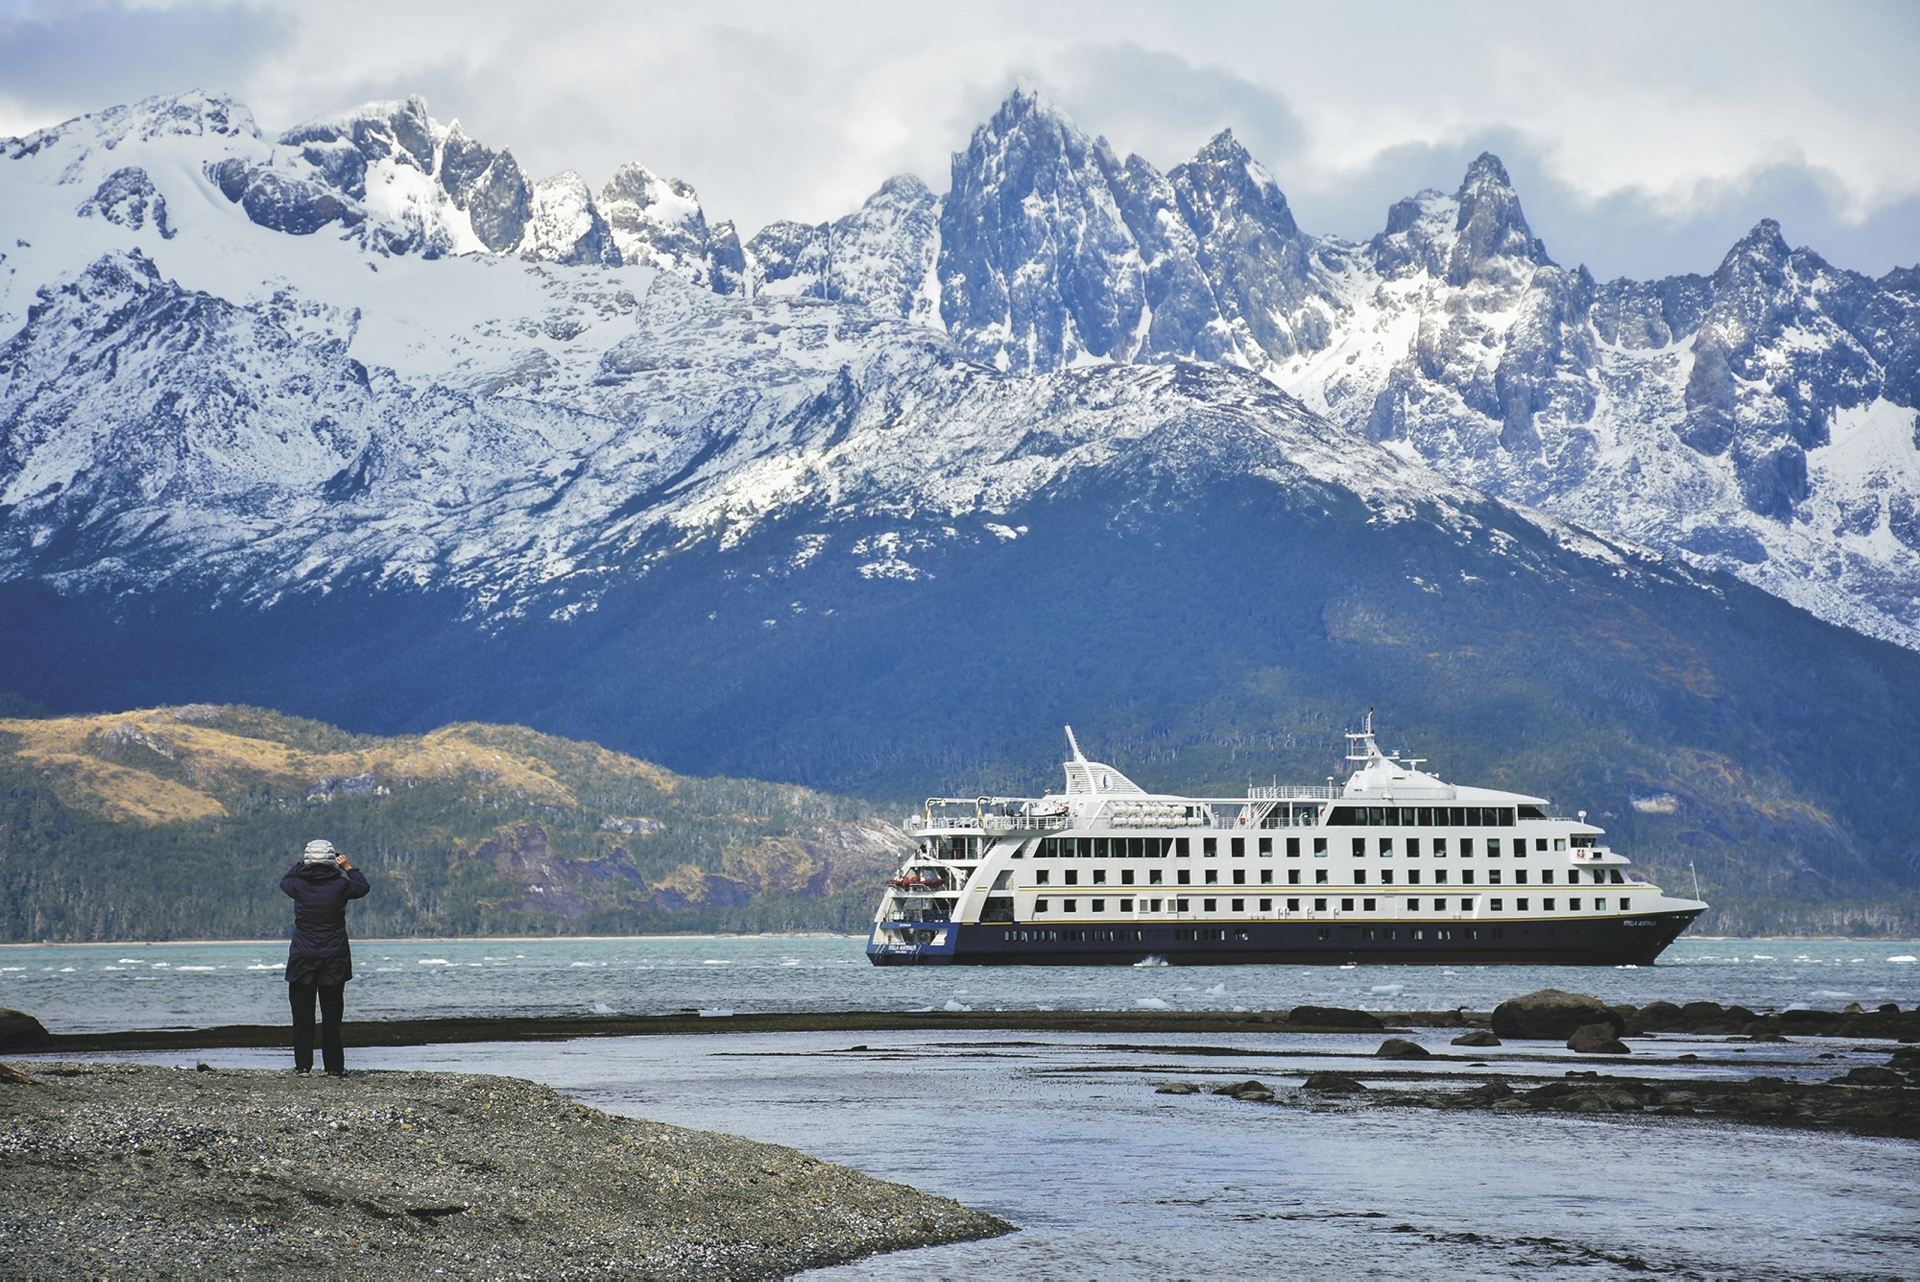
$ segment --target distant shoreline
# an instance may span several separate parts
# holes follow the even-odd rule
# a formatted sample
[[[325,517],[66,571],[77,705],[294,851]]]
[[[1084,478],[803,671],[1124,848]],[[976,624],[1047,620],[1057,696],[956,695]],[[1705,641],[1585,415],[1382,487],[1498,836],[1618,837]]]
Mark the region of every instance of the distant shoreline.
[[[742,934],[696,932],[623,935],[556,935],[353,937],[354,944],[415,945],[440,945],[456,943],[524,943],[774,940],[865,940],[865,934],[814,931]],[[284,936],[266,939],[204,939],[88,941],[29,941],[0,943],[0,950],[32,948],[113,948],[234,945],[283,946],[288,942]],[[1920,937],[1885,936],[1783,935],[1725,936],[1683,935],[1680,942],[1742,943],[1845,943],[1861,945],[1920,943]]]

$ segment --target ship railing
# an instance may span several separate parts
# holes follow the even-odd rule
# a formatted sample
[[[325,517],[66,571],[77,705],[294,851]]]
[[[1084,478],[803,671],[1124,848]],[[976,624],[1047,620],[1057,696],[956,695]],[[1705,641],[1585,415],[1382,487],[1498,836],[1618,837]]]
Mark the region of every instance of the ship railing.
[[[925,821],[908,830],[917,834],[948,830],[990,833],[1002,833],[1020,831],[1055,831],[1071,827],[1073,822],[1070,815],[1045,816],[969,815],[936,815],[927,816]]]
[[[1247,800],[1312,800],[1316,801],[1341,799],[1344,795],[1344,787],[1335,785],[1278,785],[1274,786],[1250,786],[1247,791]]]

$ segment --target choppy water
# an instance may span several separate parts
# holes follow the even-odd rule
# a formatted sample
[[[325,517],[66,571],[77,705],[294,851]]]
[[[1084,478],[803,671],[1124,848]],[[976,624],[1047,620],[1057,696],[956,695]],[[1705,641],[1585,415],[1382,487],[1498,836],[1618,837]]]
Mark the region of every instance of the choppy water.
[[[1313,966],[874,968],[866,961],[861,938],[659,938],[355,943],[356,977],[347,994],[349,1019],[437,1015],[642,1014],[695,1010],[752,1012],[963,1007],[978,1009],[1285,1009],[1304,1002],[1381,1009],[1487,1009],[1509,996],[1552,985],[1593,993],[1610,1002],[1711,1000],[1762,1009],[1920,1003],[1920,941],[1680,940],[1652,968]],[[0,1005],[30,1011],[55,1031],[277,1022],[285,1017],[284,944],[221,944],[0,947]]]
[[[1010,1238],[887,1256],[820,1273],[827,1278],[1331,1278],[1372,1277],[1609,1278],[1650,1273],[1717,1278],[1920,1276],[1920,1144],[1740,1127],[1708,1119],[1510,1115],[1400,1108],[1310,1110],[1253,1105],[1213,1096],[1159,1097],[1152,1087],[1172,1077],[1296,1084],[1310,1070],[1461,1072],[1460,1063],[1370,1061],[1377,1038],[1279,1034],[1183,1035],[1170,1045],[1133,1035],[840,1033],[662,1037],[349,1051],[353,1067],[506,1073],[535,1078],[606,1110],[783,1143],[988,1210],[1022,1227]],[[1833,1042],[1748,1047],[1753,1069],[1806,1080],[1879,1058]],[[1677,1070],[1674,1054],[1728,1050],[1718,1039],[1664,1039],[1636,1050],[1634,1070],[1650,1077]],[[1568,1053],[1546,1044],[1492,1051],[1553,1077]],[[283,1066],[284,1053],[211,1050],[200,1056],[219,1066]],[[1418,1035],[1437,1052],[1451,1050],[1437,1030]],[[1689,1074],[1733,1073],[1733,1069],[1686,1065]],[[378,1076],[352,1079],[377,1092]]]

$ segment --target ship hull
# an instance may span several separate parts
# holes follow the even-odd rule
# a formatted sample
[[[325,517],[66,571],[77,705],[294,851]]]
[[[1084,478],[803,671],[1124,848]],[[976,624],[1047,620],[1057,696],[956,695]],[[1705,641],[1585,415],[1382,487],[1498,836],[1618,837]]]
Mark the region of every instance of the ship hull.
[[[1524,920],[1499,924],[1422,921],[1360,923],[1307,921],[1225,921],[1129,926],[1125,930],[1065,928],[1024,923],[943,924],[938,944],[869,943],[867,951],[873,965],[1135,965],[1160,961],[1170,965],[1342,965],[1350,963],[1404,965],[1650,965],[1699,914],[1698,909],[1637,916]]]

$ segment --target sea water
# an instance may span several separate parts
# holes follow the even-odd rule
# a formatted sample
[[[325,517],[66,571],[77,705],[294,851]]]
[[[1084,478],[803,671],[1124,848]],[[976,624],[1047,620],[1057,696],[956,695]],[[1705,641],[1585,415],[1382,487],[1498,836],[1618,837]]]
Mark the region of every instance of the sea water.
[[[1681,939],[1648,967],[1459,966],[981,967],[871,967],[861,939],[845,937],[643,937],[639,938],[356,942],[347,1005],[349,1019],[467,1016],[800,1012],[854,1010],[1273,1010],[1314,1003],[1380,1010],[1488,1009],[1507,997],[1550,986],[1592,993],[1610,1003],[1708,1000],[1766,1010],[1920,1003],[1920,942]],[[0,947],[0,1005],[29,1011],[55,1032],[279,1022],[285,1018],[284,942]]]
[[[1153,1086],[1175,1077],[1208,1083],[1252,1077],[1287,1087],[1320,1068],[1378,1075],[1377,1035],[1311,1036],[1253,1029],[1241,1034],[1117,1035],[981,1032],[727,1034],[584,1039],[571,1042],[349,1049],[352,1068],[492,1072],[534,1078],[608,1111],[782,1143],[987,1210],[1021,1227],[1009,1238],[875,1258],[823,1276],[1130,1278],[1449,1276],[1600,1278],[1654,1271],[1706,1277],[1920,1276],[1920,1144],[1684,1118],[1505,1115],[1410,1108],[1266,1107],[1214,1096],[1158,1096]],[[1682,939],[1654,967],[871,968],[858,938],[682,938],[356,943],[349,1017],[707,1012],[721,1029],[728,1011],[972,1009],[1275,1009],[1307,1002],[1388,1009],[1488,1008],[1512,994],[1553,985],[1629,1002],[1706,999],[1763,1009],[1920,1001],[1916,943]],[[30,1010],[56,1031],[283,1021],[282,944],[184,944],[0,948],[0,1004]],[[1742,1047],[1736,1062],[1721,1038],[1635,1043],[1635,1075],[1741,1076],[1757,1071],[1808,1082],[1884,1058],[1886,1048],[1818,1038]],[[231,1067],[285,1067],[285,1050],[212,1049],[119,1057]],[[1556,1077],[1572,1057],[1554,1043],[1500,1047],[1495,1067]],[[1460,1062],[1393,1062],[1391,1072],[1460,1073]],[[1417,1030],[1414,1037],[1445,1053],[1447,1030]],[[1710,1062],[1680,1066],[1673,1057],[1692,1049]]]

